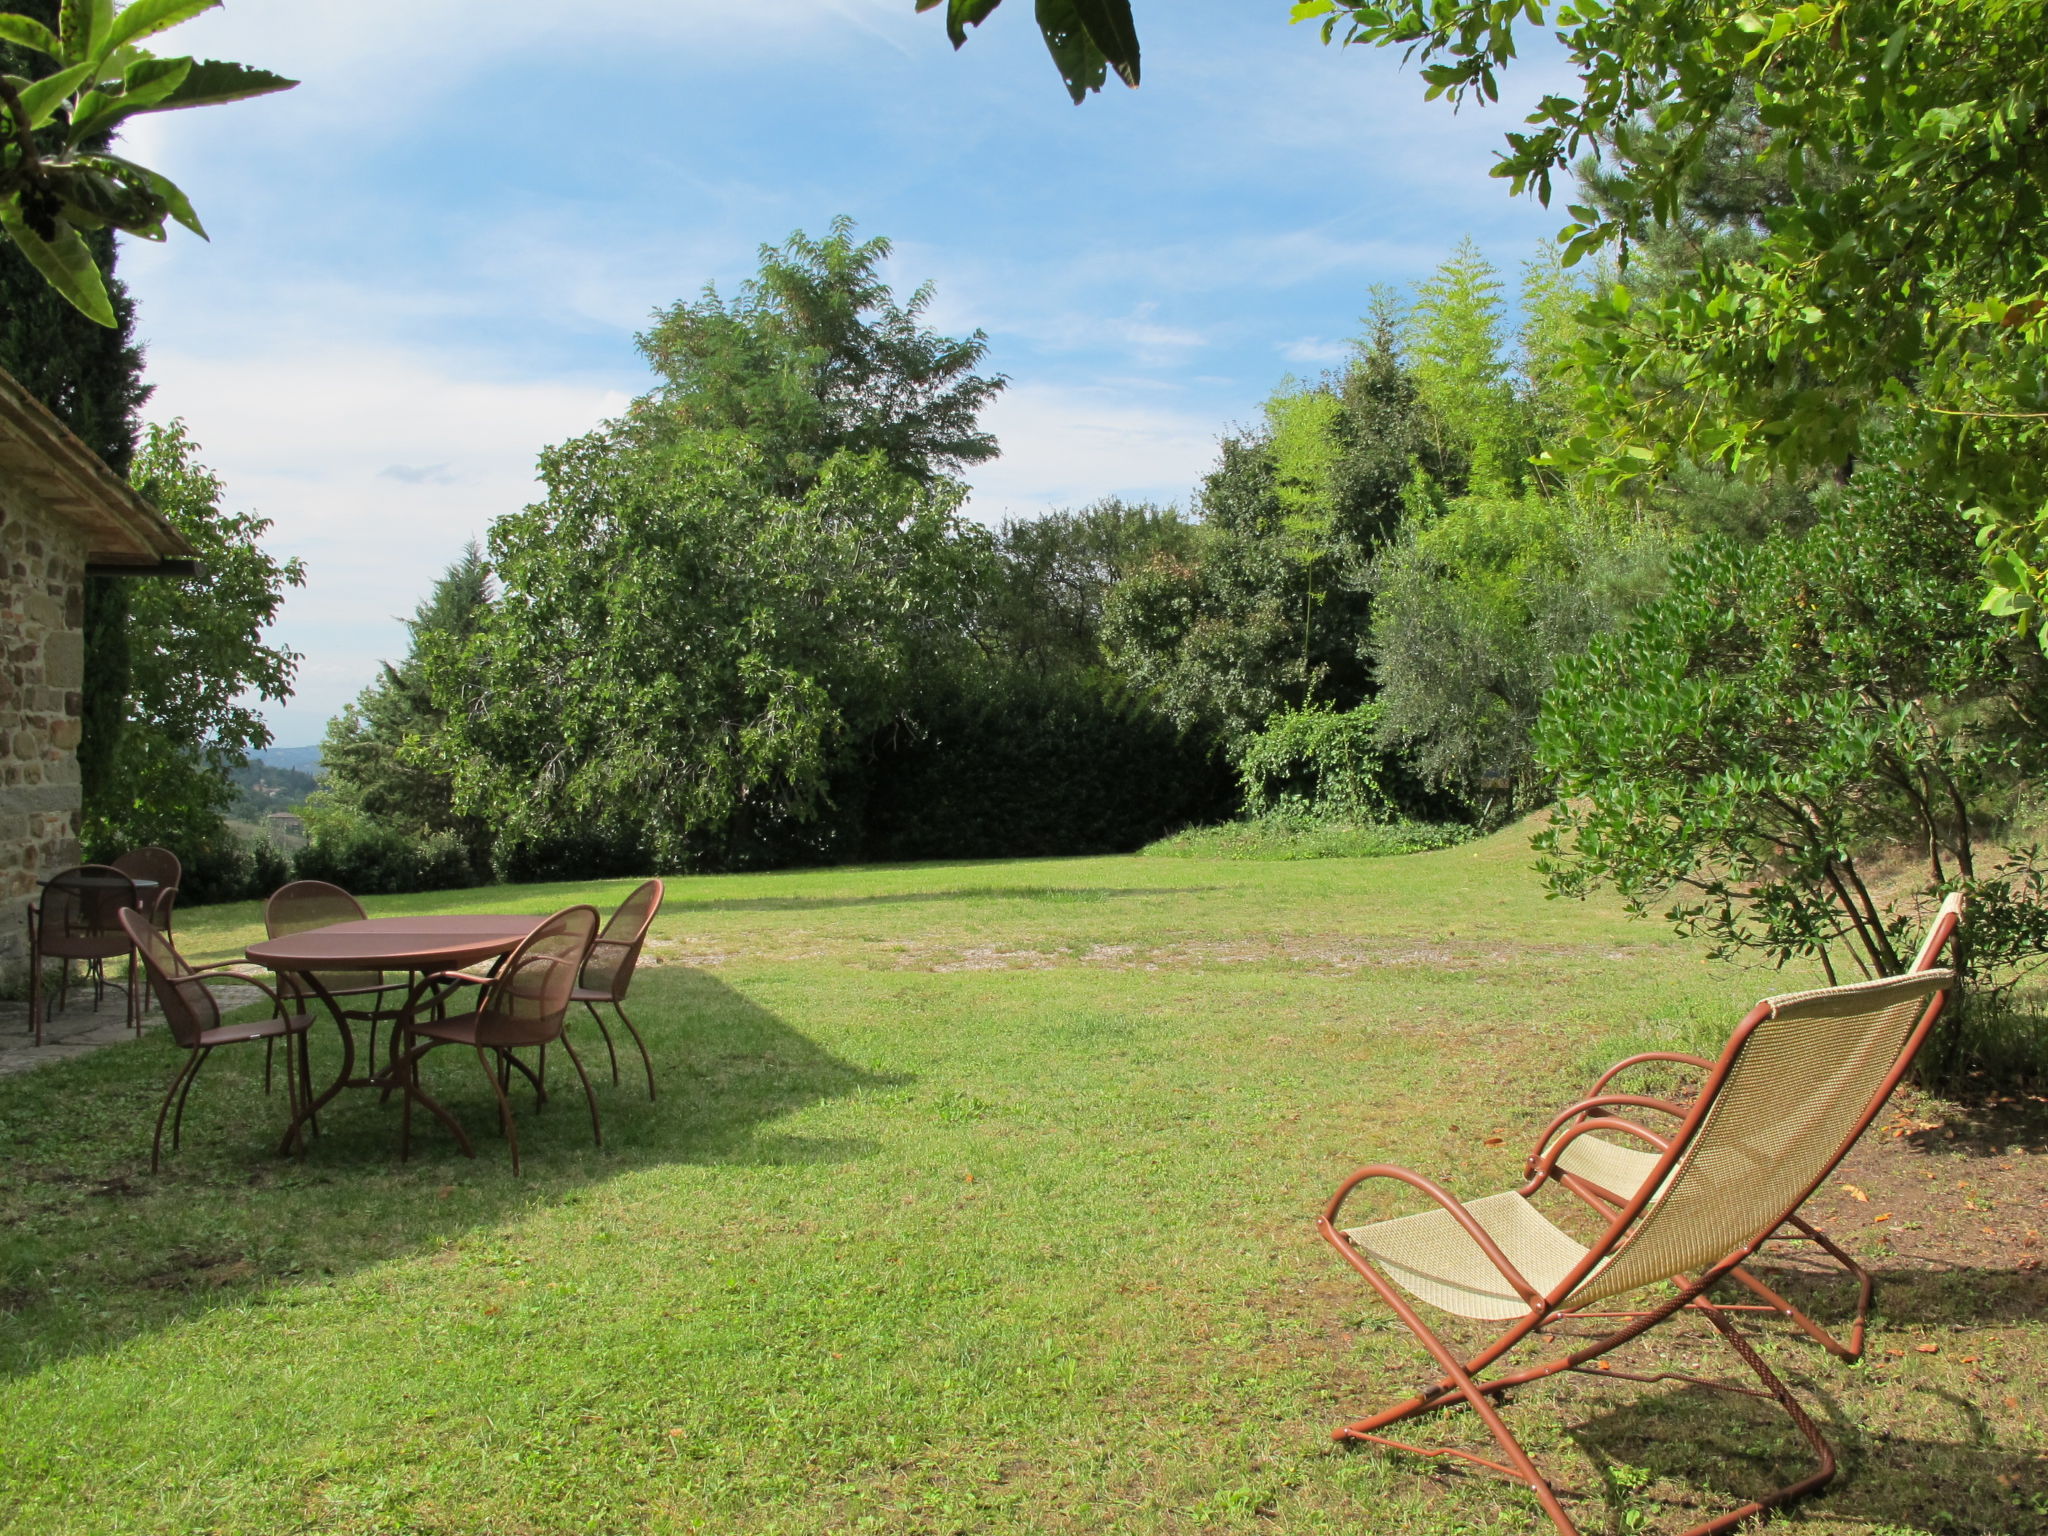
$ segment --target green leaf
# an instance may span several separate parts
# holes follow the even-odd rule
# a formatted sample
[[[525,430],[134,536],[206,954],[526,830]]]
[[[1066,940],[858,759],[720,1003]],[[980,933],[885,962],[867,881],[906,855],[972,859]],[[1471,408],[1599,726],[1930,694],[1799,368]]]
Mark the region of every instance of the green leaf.
[[[93,65],[86,63],[73,66],[48,77],[28,83],[17,90],[30,128],[42,127],[81,84],[86,83],[93,73]]]
[[[76,144],[109,131],[127,118],[147,110],[173,93],[184,80],[193,62],[188,58],[164,59],[147,58],[131,67],[117,92],[101,89],[88,92],[81,100],[72,120],[70,138]]]
[[[1001,0],[917,0],[916,10],[921,13],[935,8],[942,3],[947,5],[947,33],[956,50],[965,44],[967,26],[978,26],[999,4]]]
[[[0,40],[41,53],[54,59],[61,59],[61,46],[56,37],[41,23],[30,18],[13,14],[0,14]]]
[[[144,110],[163,111],[251,98],[293,88],[298,82],[265,70],[224,61],[193,61],[181,85],[168,98]]]
[[[62,57],[74,63],[96,58],[100,42],[111,26],[113,14],[113,0],[61,0],[59,15],[59,34],[63,49]]]
[[[103,163],[119,178],[141,184],[163,201],[171,216],[202,239],[210,239],[185,193],[167,177],[147,167],[111,154],[101,154],[93,157],[93,163]]]
[[[137,0],[114,18],[96,53],[101,58],[114,50],[161,32],[221,5],[222,0]]]
[[[1073,101],[1078,105],[1090,91],[1099,91],[1107,76],[1108,59],[1093,42],[1080,18],[1076,0],[1037,0],[1036,15],[1047,47]]]
[[[57,220],[54,239],[45,240],[28,227],[14,202],[0,204],[0,227],[43,276],[68,302],[96,323],[112,329],[117,323],[103,278],[82,238],[66,221]]]
[[[1139,84],[1140,48],[1129,0],[1073,0],[1074,9],[1094,46],[1127,85],[1134,88]]]

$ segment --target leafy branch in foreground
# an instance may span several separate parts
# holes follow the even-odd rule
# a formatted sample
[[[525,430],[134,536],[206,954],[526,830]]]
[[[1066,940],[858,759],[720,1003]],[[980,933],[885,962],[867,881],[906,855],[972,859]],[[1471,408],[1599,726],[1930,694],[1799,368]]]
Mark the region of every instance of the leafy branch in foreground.
[[[1910,464],[1888,456],[1867,464],[1806,533],[1747,546],[1713,535],[1678,560],[1669,594],[1560,669],[1535,734],[1538,757],[1554,778],[1560,801],[1538,845],[1553,892],[1574,895],[1608,883],[1640,914],[1658,907],[1681,931],[1708,936],[1720,954],[1758,948],[1776,962],[1815,955],[1831,970],[1844,953],[1866,974],[1896,973],[1925,914],[1909,910],[1920,897],[1965,889],[1974,903],[1966,965],[1975,981],[2005,982],[2048,950],[2040,857],[2025,851],[1989,854],[1985,834],[2008,820],[2040,768],[2048,671],[2029,645],[1977,610],[1973,557],[1959,517],[1915,485]]]
[[[185,194],[169,178],[103,147],[123,123],[138,115],[234,101],[288,89],[297,83],[269,72],[229,62],[157,56],[139,45],[145,40],[219,6],[222,0],[140,0],[116,12],[111,0],[67,0],[59,9],[56,31],[28,15],[0,14],[0,40],[19,56],[36,55],[48,61],[51,71],[36,78],[0,73],[0,229],[64,298],[99,324],[112,327],[116,320],[103,278],[80,232],[109,228],[161,242],[171,218],[205,239],[205,231]]]
[[[1101,90],[1111,70],[1130,87],[1138,86],[1140,75],[1140,49],[1129,0],[1037,0],[1036,18],[1049,51],[1076,105],[1090,92]],[[979,26],[1000,4],[1002,0],[916,0],[919,13],[945,6],[948,36],[956,50],[965,45],[968,26]]]

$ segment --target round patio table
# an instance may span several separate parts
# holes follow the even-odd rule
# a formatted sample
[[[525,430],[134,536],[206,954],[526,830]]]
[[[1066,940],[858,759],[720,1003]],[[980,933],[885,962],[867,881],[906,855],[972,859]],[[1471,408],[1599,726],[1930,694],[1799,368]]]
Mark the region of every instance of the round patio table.
[[[265,940],[246,947],[247,960],[276,972],[296,974],[326,1005],[342,1034],[343,1064],[335,1082],[294,1117],[279,1150],[288,1152],[298,1139],[302,1126],[345,1087],[386,1089],[391,1084],[373,1071],[361,1077],[355,1074],[355,1041],[344,1011],[322,983],[322,973],[377,971],[433,972],[459,969],[508,954],[547,918],[543,915],[468,914],[385,917],[344,922]],[[435,1110],[461,1135],[460,1131],[436,1105]]]

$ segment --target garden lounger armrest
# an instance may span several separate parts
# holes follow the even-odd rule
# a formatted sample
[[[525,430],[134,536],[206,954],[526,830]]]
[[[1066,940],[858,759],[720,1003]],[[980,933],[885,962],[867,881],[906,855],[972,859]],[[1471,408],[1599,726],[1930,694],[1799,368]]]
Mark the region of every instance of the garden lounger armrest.
[[[1355,1266],[1365,1272],[1351,1246],[1334,1223],[1350,1193],[1360,1184],[1373,1178],[1392,1178],[1410,1185],[1436,1202],[1472,1240],[1513,1289],[1532,1309],[1544,1306],[1545,1298],[1525,1279],[1496,1242],[1455,1197],[1426,1177],[1394,1165],[1371,1165],[1355,1173],[1342,1183],[1327,1205],[1317,1225],[1325,1239]]]
[[[1555,1136],[1574,1116],[1590,1116],[1593,1111],[1604,1108],[1629,1107],[1652,1109],[1682,1120],[1686,1113],[1685,1109],[1668,1101],[1647,1096],[1624,1094],[1597,1094],[1577,1102],[1556,1114],[1536,1139],[1524,1166],[1525,1177],[1532,1175],[1539,1161]]]
[[[1672,1063],[1690,1066],[1703,1071],[1711,1070],[1714,1064],[1711,1060],[1687,1053],[1654,1051],[1630,1056],[1610,1066],[1593,1085],[1591,1092],[1596,1095],[1605,1091],[1612,1080],[1628,1069],[1648,1063]]]

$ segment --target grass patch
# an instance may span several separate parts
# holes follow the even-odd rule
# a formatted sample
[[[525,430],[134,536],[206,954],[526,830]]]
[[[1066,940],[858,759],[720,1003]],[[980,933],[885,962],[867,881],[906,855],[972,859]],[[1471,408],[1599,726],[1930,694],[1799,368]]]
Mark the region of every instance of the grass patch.
[[[596,1149],[573,1090],[539,1114],[519,1099],[526,1177],[512,1178],[481,1072],[450,1050],[429,1061],[432,1086],[480,1143],[472,1163],[428,1124],[410,1164],[396,1161],[395,1110],[362,1093],[338,1099],[302,1163],[271,1156],[284,1109],[261,1093],[260,1062],[221,1052],[193,1094],[184,1150],[147,1174],[148,1123],[175,1053],[157,1036],[0,1082],[0,1522],[4,1532],[731,1533],[1536,1532],[1534,1502],[1494,1480],[1330,1445],[1328,1428],[1421,1379],[1424,1363],[1312,1235],[1313,1212],[1361,1160],[1400,1160],[1471,1194],[1516,1183],[1523,1143],[1618,1041],[1686,1042],[1731,1025],[1757,993],[1808,980],[1701,964],[1694,949],[1605,905],[1545,901],[1518,835],[1397,860],[1092,859],[832,870],[676,880],[632,1003],[655,1056],[662,1097],[599,1077],[606,1146]],[[1881,1317],[1878,1368],[1846,1369],[1767,1329],[1764,1343],[1846,1443],[1848,1472],[1800,1517],[1809,1532],[2042,1530],[2048,1505],[2035,1386],[2048,1372],[2038,1306],[1983,1316],[1981,1288],[1956,1278],[1935,1314]],[[1621,1528],[1639,1507],[1671,1529],[1791,1463],[1775,1422],[1673,1383],[1639,1387],[1573,1380],[1512,1406],[1589,1531]],[[371,901],[372,910],[548,910],[575,899],[613,904],[632,882],[480,890]],[[180,914],[179,938],[196,959],[231,956],[261,931],[249,904]],[[1935,1355],[1909,1341],[1962,1326]]]
[[[1272,815],[1183,830],[1144,848],[1142,854],[1155,857],[1264,860],[1287,860],[1371,858],[1445,850],[1472,839],[1474,830],[1463,825],[1403,821],[1388,823],[1342,821],[1279,815]]]

